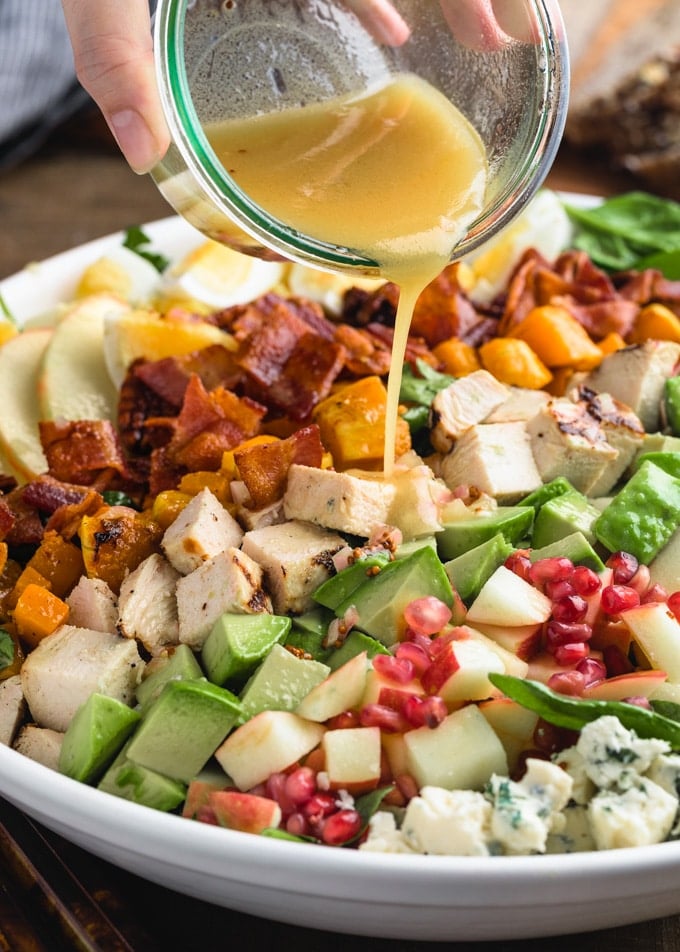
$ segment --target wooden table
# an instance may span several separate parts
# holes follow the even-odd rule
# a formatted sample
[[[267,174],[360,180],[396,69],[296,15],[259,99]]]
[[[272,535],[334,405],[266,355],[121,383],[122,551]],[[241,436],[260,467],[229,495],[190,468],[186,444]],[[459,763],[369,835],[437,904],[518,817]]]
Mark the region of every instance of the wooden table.
[[[433,946],[418,942],[357,938],[272,923],[184,898],[110,866],[38,828],[12,808],[0,803],[0,948],[18,952],[54,952],[72,948],[97,952],[155,952],[159,950],[221,950],[225,948],[288,947],[303,952],[339,952],[350,947],[356,952],[421,952]],[[54,143],[22,167],[0,174],[0,278],[29,263],[132,224],[166,217],[170,212],[149,178],[133,175],[104,137],[93,142],[91,135],[86,142]],[[648,952],[680,949],[680,921],[678,917],[586,935],[537,940],[447,945],[452,951],[467,948],[480,952],[533,952],[547,948],[557,952]],[[585,159],[563,149],[547,182],[553,188],[608,195],[624,191],[635,184],[603,166],[595,159]],[[40,888],[40,877],[55,877],[55,871],[66,892],[58,901]],[[89,925],[89,936],[71,913],[76,909]],[[24,844],[24,854],[13,845],[13,836]]]

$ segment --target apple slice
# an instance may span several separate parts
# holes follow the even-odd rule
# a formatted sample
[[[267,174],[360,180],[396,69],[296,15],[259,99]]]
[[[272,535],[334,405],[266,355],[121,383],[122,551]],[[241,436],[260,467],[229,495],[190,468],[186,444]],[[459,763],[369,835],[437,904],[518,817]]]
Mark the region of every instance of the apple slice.
[[[527,662],[539,652],[542,640],[542,630],[540,624],[525,625],[519,626],[489,625],[476,622],[475,626],[476,630],[485,635],[501,647],[523,661]]]
[[[265,780],[272,774],[286,769],[317,747],[325,732],[325,728],[319,724],[304,719],[290,712],[265,710],[250,719],[230,734],[215,752],[216,759],[241,791],[247,791]]]
[[[488,679],[489,672],[505,673],[505,666],[496,653],[492,652],[487,646],[471,638],[466,638],[461,640],[449,642],[438,654],[421,678],[424,688],[428,693],[442,697],[447,704],[488,698],[496,692]]]
[[[503,565],[498,567],[486,582],[468,610],[466,622],[472,625],[479,623],[490,625],[522,626],[543,623],[549,618],[552,610],[552,603],[548,597]]]
[[[208,806],[212,811],[219,825],[231,829],[249,833],[260,834],[266,829],[277,828],[281,822],[282,814],[281,808],[277,802],[269,798],[245,792],[230,790],[223,790],[210,793],[208,797]]]
[[[643,604],[621,613],[621,617],[630,630],[634,641],[640,646],[652,667],[666,672],[669,682],[680,683],[680,625],[665,603],[657,602]]]
[[[38,390],[42,417],[47,420],[115,419],[118,394],[109,377],[104,358],[103,346],[105,318],[120,315],[129,310],[129,306],[112,294],[101,293],[84,299],[72,307],[58,323],[45,352]]]
[[[360,704],[362,707],[369,704],[380,703],[380,697],[383,691],[396,688],[395,682],[375,669],[370,668],[367,673],[365,679],[365,689]],[[398,684],[399,690],[405,693],[421,695],[425,693],[424,689],[419,679],[415,678],[406,684]]]
[[[294,712],[299,716],[317,722],[323,722],[359,705],[364,694],[367,670],[367,652],[362,652],[356,655],[314,687],[302,700]]]
[[[352,794],[362,793],[374,789],[378,784],[381,773],[381,733],[379,727],[359,727],[330,730],[325,733],[322,740],[322,747],[325,757],[325,771],[328,777],[330,788],[336,790],[343,789]]]
[[[510,771],[514,770],[523,751],[531,749],[535,747],[533,736],[539,719],[537,714],[524,708],[509,698],[502,697],[489,699],[479,704],[479,709],[492,727],[502,743],[505,750]]]
[[[38,423],[41,416],[36,396],[41,365],[45,351],[52,336],[52,329],[43,327],[19,333],[0,347],[0,431],[0,446],[14,474],[24,482],[47,470],[47,462],[43,453],[39,436]]]
[[[650,697],[667,679],[666,672],[658,670],[640,670],[609,678],[593,683],[585,688],[582,696],[588,699],[610,701],[619,701],[631,697]]]

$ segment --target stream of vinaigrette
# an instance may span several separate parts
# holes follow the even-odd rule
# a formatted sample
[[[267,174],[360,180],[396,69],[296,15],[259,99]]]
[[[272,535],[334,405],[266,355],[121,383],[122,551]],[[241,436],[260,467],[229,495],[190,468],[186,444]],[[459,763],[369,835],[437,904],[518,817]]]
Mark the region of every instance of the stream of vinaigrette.
[[[400,286],[400,296],[395,323],[385,422],[384,474],[387,479],[393,474],[402,370],[410,325],[417,297],[440,272],[482,208],[487,176],[485,149],[476,131],[446,97],[420,78],[406,73],[361,98],[343,98],[275,113],[224,122],[207,127],[205,132],[217,156],[239,187],[267,212],[301,232],[325,242],[347,247],[378,263],[382,277]]]

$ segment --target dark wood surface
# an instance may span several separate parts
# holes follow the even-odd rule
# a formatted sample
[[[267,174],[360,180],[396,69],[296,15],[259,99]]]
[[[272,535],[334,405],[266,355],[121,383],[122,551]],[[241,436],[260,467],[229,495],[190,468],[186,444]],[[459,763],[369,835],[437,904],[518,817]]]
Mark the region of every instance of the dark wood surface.
[[[325,933],[265,921],[189,899],[143,881],[89,855],[36,826],[8,805],[0,803],[0,949],[12,952],[60,952],[71,948],[95,952],[155,952],[159,950],[214,950],[279,946],[306,952],[313,950],[367,952],[420,952],[434,946],[419,942],[372,939]],[[41,153],[18,168],[0,172],[0,279],[29,263],[130,225],[164,217],[171,212],[148,177],[136,177],[126,166],[102,131],[82,137],[72,132],[49,143]],[[481,952],[535,952],[546,949],[557,952],[656,952],[680,949],[680,921],[677,917],[585,935],[521,941],[445,944],[450,950],[471,949]],[[577,156],[563,148],[547,183],[557,189],[608,195],[625,191],[636,183],[609,170],[594,157]],[[62,895],[54,895],[50,886],[59,881]]]

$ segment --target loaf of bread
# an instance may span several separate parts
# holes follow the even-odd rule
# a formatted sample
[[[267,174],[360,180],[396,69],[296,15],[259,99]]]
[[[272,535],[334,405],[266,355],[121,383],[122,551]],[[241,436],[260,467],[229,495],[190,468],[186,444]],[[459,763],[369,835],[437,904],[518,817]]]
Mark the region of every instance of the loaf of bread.
[[[680,199],[680,0],[599,0],[590,14],[582,0],[561,0],[572,57],[572,89],[565,138],[572,145],[608,156],[613,167],[623,168],[640,178],[641,184],[660,194]]]

